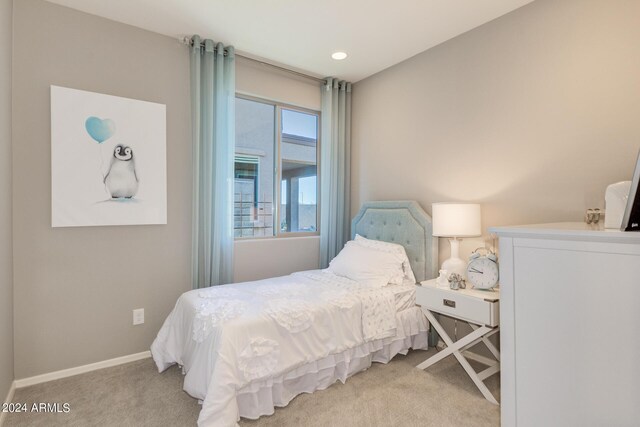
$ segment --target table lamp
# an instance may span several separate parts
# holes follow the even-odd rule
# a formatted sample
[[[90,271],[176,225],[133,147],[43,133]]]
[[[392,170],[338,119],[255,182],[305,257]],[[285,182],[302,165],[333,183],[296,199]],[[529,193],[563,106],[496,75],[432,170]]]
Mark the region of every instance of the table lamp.
[[[474,237],[482,235],[481,222],[481,209],[479,204],[451,203],[432,203],[433,236],[438,237],[448,237],[451,247],[451,253],[450,258],[444,261],[441,267],[442,270],[446,270],[448,275],[456,273],[466,279],[466,271],[467,263],[459,258],[459,250],[460,238],[465,237]]]

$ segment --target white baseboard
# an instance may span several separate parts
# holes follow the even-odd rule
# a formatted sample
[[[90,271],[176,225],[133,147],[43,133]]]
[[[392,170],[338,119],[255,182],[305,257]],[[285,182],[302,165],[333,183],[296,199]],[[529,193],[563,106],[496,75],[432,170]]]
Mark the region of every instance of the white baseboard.
[[[4,403],[8,403],[12,402],[16,387],[16,384],[14,380],[11,385],[5,400],[4,399]],[[0,409],[0,427],[3,425],[8,412],[2,412]]]
[[[15,388],[21,388],[50,381],[73,376],[84,373],[115,366],[143,359],[151,357],[150,351],[143,352],[115,358],[99,362],[62,370],[21,379],[18,379],[14,381]]]

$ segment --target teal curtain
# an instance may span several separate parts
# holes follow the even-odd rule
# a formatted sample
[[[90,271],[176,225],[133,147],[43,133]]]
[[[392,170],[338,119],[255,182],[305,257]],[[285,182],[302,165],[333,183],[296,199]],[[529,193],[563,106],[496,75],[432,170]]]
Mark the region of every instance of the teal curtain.
[[[197,36],[193,36],[190,51],[193,157],[193,179],[192,282],[194,289],[233,282],[233,170],[235,135],[235,68],[234,49],[208,39],[203,41]]]
[[[321,187],[320,264],[322,268],[326,268],[331,260],[335,257],[349,239],[350,233],[350,197],[351,127],[351,83],[328,78],[322,88],[321,167]]]

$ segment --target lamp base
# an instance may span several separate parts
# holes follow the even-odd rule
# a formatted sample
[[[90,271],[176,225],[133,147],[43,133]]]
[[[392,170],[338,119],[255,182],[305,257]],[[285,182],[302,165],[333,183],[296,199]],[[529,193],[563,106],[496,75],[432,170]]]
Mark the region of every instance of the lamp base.
[[[441,269],[446,270],[448,275],[455,273],[459,274],[464,280],[466,277],[467,263],[461,259],[456,257],[456,258],[451,257],[443,262]]]
[[[447,271],[447,278],[453,273],[457,273],[464,279],[466,279],[466,275],[467,263],[459,258],[459,250],[460,240],[454,238],[449,240],[451,247],[451,254],[450,258],[444,261],[441,268],[442,269]]]

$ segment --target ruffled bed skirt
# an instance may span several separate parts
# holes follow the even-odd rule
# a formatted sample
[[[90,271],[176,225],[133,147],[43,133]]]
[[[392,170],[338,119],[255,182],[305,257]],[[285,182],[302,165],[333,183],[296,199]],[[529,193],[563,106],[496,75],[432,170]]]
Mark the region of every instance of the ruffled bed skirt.
[[[426,349],[428,345],[428,323],[418,306],[397,313],[397,332],[395,336],[369,342],[303,365],[284,374],[264,380],[254,381],[238,391],[237,398],[240,416],[245,418],[256,419],[261,416],[274,414],[275,407],[285,407],[297,395],[325,389],[337,381],[345,382],[347,378],[370,367],[372,362],[387,363],[397,354],[406,354],[410,348],[417,349]]]

